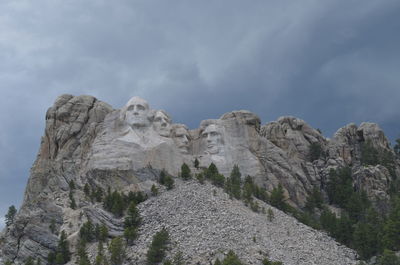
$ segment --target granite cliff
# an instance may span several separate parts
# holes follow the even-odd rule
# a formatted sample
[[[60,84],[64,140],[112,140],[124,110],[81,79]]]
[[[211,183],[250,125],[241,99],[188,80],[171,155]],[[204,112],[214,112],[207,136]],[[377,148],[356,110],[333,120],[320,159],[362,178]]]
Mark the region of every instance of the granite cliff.
[[[339,129],[332,139],[328,139],[301,119],[293,117],[282,117],[275,121],[262,125],[257,115],[245,110],[229,112],[216,119],[202,121],[198,129],[190,130],[184,125],[172,123],[172,119],[165,111],[152,109],[145,100],[134,97],[121,109],[115,109],[91,96],[61,95],[47,112],[45,131],[36,160],[31,170],[22,205],[12,224],[4,230],[0,243],[0,265],[9,260],[21,265],[30,256],[45,261],[49,252],[57,248],[58,236],[48,228],[53,221],[57,231],[65,230],[73,250],[76,245],[79,229],[87,219],[107,226],[111,236],[118,236],[123,234],[123,219],[117,218],[103,209],[101,203],[91,202],[84,193],[84,185],[123,192],[142,191],[149,194],[153,184],[158,185],[157,180],[162,170],[173,176],[179,176],[182,163],[186,163],[194,173],[214,163],[222,174],[228,177],[234,165],[238,165],[243,177],[250,175],[258,185],[270,192],[279,185],[283,186],[286,202],[295,208],[302,209],[313,190],[318,189],[326,199],[326,190],[330,170],[348,166],[354,175],[353,186],[354,190],[364,190],[379,210],[384,212],[389,200],[389,189],[395,175],[400,175],[400,165],[396,159],[390,168],[382,163],[373,166],[362,164],[362,144],[367,143],[380,152],[393,153],[388,141],[380,127],[374,123],[351,124]],[[233,248],[247,264],[261,264],[262,255],[266,254],[287,264],[356,264],[356,252],[338,244],[324,233],[316,231],[298,222],[293,218],[260,201],[261,207],[274,209],[276,220],[270,223],[262,213],[254,213],[241,203],[230,199],[219,189],[212,195],[213,186],[177,180],[175,188],[167,191],[159,186],[161,195],[149,199],[139,206],[143,221],[136,244],[128,249],[127,264],[145,264],[144,256],[151,236],[163,226],[169,228],[175,247],[168,256],[180,250],[187,262],[206,264]],[[70,207],[70,181],[75,183],[74,199],[76,203],[75,210]],[[318,157],[310,157],[311,146],[318,146]],[[88,247],[92,254],[96,247],[94,243]],[[193,166],[196,159],[200,162],[198,167]]]

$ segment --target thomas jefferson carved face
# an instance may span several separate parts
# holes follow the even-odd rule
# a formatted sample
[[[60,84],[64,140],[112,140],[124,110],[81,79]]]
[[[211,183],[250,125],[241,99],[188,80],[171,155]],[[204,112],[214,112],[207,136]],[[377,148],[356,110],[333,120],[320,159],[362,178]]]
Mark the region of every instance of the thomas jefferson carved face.
[[[126,105],[124,109],[125,112],[124,117],[125,121],[133,128],[138,127],[146,127],[150,125],[149,116],[149,107],[148,102],[138,97],[133,97]]]
[[[213,124],[209,124],[205,129],[202,134],[203,139],[206,141],[207,153],[211,154],[215,154],[219,153],[222,147],[223,142],[221,133],[218,129],[217,125]]]
[[[161,110],[160,110],[155,113],[153,124],[155,129],[159,134],[160,136],[169,137],[171,132],[171,120],[167,113]]]
[[[181,153],[186,154],[190,153],[189,152],[189,142],[190,136],[188,131],[186,127],[184,126],[179,126],[174,128],[174,140]]]

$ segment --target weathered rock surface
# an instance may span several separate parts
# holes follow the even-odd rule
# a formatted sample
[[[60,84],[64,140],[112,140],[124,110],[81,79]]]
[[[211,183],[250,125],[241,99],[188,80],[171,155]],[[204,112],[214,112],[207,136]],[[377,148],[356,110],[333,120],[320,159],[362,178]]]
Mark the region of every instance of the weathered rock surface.
[[[110,188],[125,192],[142,190],[148,192],[162,169],[177,177],[182,163],[187,163],[194,171],[193,162],[196,158],[200,161],[200,167],[208,167],[210,163],[216,164],[221,173],[228,176],[234,165],[239,165],[243,177],[252,175],[256,183],[270,191],[279,184],[283,186],[288,203],[298,208],[304,206],[308,195],[315,186],[324,193],[329,179],[329,170],[345,166],[352,167],[355,189],[365,190],[370,198],[380,207],[384,208],[388,198],[388,192],[394,174],[400,175],[400,167],[398,159],[390,170],[383,165],[369,166],[361,164],[362,144],[368,141],[379,151],[393,154],[388,141],[379,126],[372,123],[350,124],[338,130],[332,139],[327,139],[301,119],[293,117],[281,117],[277,121],[262,125],[257,115],[243,110],[226,113],[218,119],[202,121],[198,129],[188,130],[186,126],[172,123],[171,117],[164,111],[151,109],[147,102],[139,98],[133,98],[120,110],[115,110],[109,105],[90,96],[62,95],[46,113],[46,127],[37,159],[32,167],[22,206],[13,224],[5,230],[0,241],[0,256],[3,262],[8,259],[20,264],[29,256],[45,259],[49,251],[55,249],[58,239],[50,230],[49,225],[54,219],[57,231],[66,230],[71,242],[75,242],[80,225],[89,217],[96,222],[107,224],[113,236],[122,233],[121,222],[85,198],[83,188],[86,183],[93,187]],[[334,264],[334,258],[343,258],[344,264],[352,264],[353,257],[347,249],[342,248],[322,234],[297,223],[276,210],[280,222],[265,223],[265,216],[255,214],[242,207],[239,202],[229,200],[220,194],[216,197],[206,196],[208,187],[195,184],[183,184],[175,191],[167,192],[140,205],[145,220],[141,232],[139,248],[130,258],[139,262],[144,258],[140,254],[148,243],[150,232],[154,232],[164,223],[171,227],[171,235],[189,260],[195,262],[198,256],[192,254],[201,250],[208,260],[214,257],[206,246],[219,244],[235,250],[251,264],[255,264],[260,255],[258,251],[269,250],[272,258],[283,260],[287,264],[323,264]],[[76,211],[70,208],[69,183],[72,179],[77,187],[73,195],[77,205]],[[318,159],[311,161],[309,153],[311,144],[320,146],[321,153]],[[173,213],[183,218],[186,207],[188,211],[188,219],[175,227],[176,220],[169,216]],[[256,243],[247,241],[248,231],[257,232]],[[220,228],[216,229],[203,225],[205,221]],[[290,228],[290,237],[281,234]],[[217,210],[211,214],[205,205]],[[330,254],[323,255],[325,248],[331,250]],[[161,211],[158,215],[154,212],[156,208]],[[188,197],[192,188],[193,198]],[[267,239],[274,238],[274,243]]]

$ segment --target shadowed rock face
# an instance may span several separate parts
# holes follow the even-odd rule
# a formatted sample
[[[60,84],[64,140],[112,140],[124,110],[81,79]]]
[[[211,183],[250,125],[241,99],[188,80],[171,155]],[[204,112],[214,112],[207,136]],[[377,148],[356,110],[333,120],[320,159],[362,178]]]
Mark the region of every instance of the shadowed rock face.
[[[148,192],[162,169],[176,177],[183,163],[187,164],[196,172],[192,162],[197,158],[202,168],[214,163],[222,174],[228,177],[234,165],[238,165],[243,177],[251,175],[257,184],[264,187],[269,191],[282,184],[288,202],[296,207],[303,207],[309,193],[316,187],[324,193],[330,169],[346,166],[352,167],[355,188],[365,190],[370,198],[384,204],[392,177],[384,166],[367,167],[360,164],[361,144],[368,140],[379,150],[390,152],[389,143],[381,129],[376,124],[364,123],[358,126],[351,124],[339,129],[332,139],[327,139],[301,119],[293,117],[282,117],[275,121],[262,125],[257,115],[245,110],[229,112],[216,119],[202,121],[198,129],[190,130],[183,124],[174,124],[171,117],[164,111],[151,109],[150,104],[143,99],[134,96],[120,111],[90,96],[61,95],[47,112],[45,132],[37,158],[32,168],[23,203],[14,223],[6,230],[0,243],[0,257],[20,263],[30,256],[45,258],[50,250],[55,249],[58,238],[49,229],[50,222],[55,222],[57,231],[66,230],[71,243],[76,242],[80,225],[89,217],[99,223],[106,223],[113,235],[121,234],[123,221],[115,219],[96,205],[90,204],[82,191],[83,186],[87,183],[94,187],[117,189],[124,192],[141,190]],[[309,150],[311,144],[318,144],[324,154],[314,161],[310,161]],[[75,185],[74,197],[78,206],[76,211],[69,208],[69,184],[72,179]],[[400,175],[400,168],[397,161],[394,171]]]

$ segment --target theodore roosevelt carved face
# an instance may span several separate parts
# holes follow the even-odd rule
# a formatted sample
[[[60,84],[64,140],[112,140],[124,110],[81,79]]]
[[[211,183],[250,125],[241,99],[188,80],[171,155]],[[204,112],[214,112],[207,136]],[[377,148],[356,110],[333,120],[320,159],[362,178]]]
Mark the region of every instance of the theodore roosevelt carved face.
[[[190,146],[189,144],[190,140],[190,135],[188,129],[185,125],[181,124],[177,124],[174,126],[173,133],[173,138],[177,146],[181,153],[186,154],[190,153],[189,152]]]

